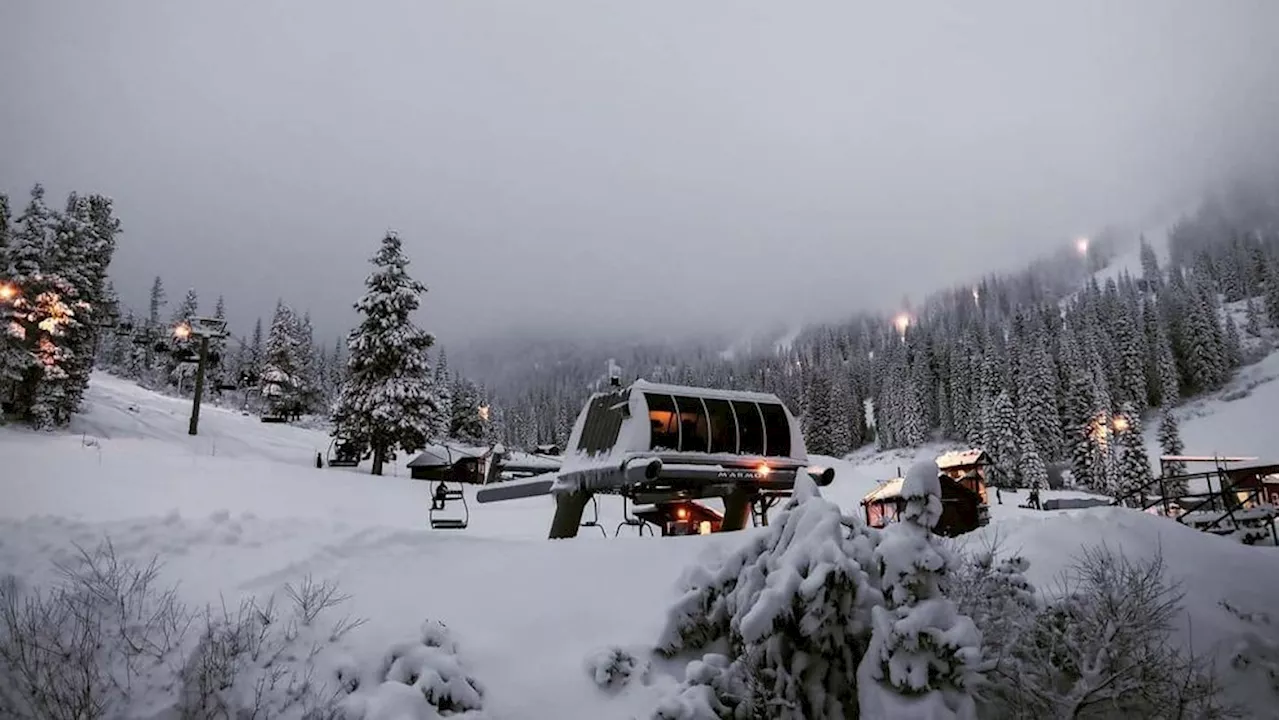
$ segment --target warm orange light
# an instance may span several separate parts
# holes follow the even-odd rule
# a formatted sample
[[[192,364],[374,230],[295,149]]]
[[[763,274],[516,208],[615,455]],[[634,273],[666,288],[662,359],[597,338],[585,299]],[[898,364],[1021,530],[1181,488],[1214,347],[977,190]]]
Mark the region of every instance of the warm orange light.
[[[485,422],[489,421],[490,417],[490,410],[489,406],[485,405],[481,405],[478,409],[478,414],[480,419]]]
[[[763,476],[767,476],[771,472],[771,468],[765,463],[761,463],[757,468],[757,473]]]
[[[185,324],[181,324],[174,328],[174,335],[177,339],[184,340],[190,336],[191,330],[189,326]]]
[[[688,512],[687,508],[683,507],[678,507],[676,511],[676,515],[677,519],[682,521],[688,519]]]
[[[900,334],[904,335],[911,323],[911,319],[909,315],[905,313],[901,313],[895,317],[894,322],[895,327],[897,328]]]
[[[1113,427],[1116,432],[1124,432],[1128,430],[1129,426],[1129,422],[1127,418],[1121,415],[1122,416],[1116,416],[1113,421]]]
[[[1086,255],[1088,252],[1090,242],[1087,237],[1081,237],[1076,240],[1076,249],[1081,256]]]
[[[18,293],[16,286],[6,283],[0,283],[0,300],[8,301],[16,297]]]
[[[698,533],[703,535],[711,533],[711,525],[710,521],[702,521],[699,525],[698,529]]]

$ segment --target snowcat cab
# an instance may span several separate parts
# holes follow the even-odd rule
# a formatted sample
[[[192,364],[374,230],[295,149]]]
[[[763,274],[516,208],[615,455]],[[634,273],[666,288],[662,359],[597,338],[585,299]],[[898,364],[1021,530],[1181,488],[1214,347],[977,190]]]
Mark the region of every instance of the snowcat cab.
[[[829,485],[835,474],[831,468],[810,467],[799,424],[776,395],[657,384],[640,380],[625,388],[614,387],[592,396],[577,418],[566,446],[560,471],[479,489],[476,499],[482,503],[549,494],[555,495],[557,508],[550,532],[551,539],[576,536],[585,508],[596,494],[620,495],[639,506],[693,509],[689,501],[721,497],[726,508],[715,531],[742,530],[754,515],[765,521],[763,513],[753,513],[753,508],[790,495],[797,479],[806,473],[820,485]],[[669,513],[665,510],[653,518],[666,528]]]

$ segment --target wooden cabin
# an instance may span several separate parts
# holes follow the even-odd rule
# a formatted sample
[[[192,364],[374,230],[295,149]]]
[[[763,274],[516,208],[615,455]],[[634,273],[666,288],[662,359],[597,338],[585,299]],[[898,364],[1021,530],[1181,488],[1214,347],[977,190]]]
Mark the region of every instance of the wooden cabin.
[[[941,487],[943,512],[939,522],[932,530],[938,534],[953,537],[974,530],[989,523],[987,504],[973,489],[943,474],[939,479]],[[904,478],[895,478],[883,483],[861,500],[867,524],[872,527],[881,528],[899,520],[901,513],[905,511],[907,502],[901,495]]]
[[[940,472],[978,495],[984,505],[988,503],[987,488],[990,472],[994,465],[992,458],[985,450],[975,449],[947,452],[935,460]]]
[[[428,446],[416,457],[407,464],[412,478],[418,480],[454,482],[472,484],[484,484],[489,460],[491,452],[491,448],[448,444],[434,444]]]

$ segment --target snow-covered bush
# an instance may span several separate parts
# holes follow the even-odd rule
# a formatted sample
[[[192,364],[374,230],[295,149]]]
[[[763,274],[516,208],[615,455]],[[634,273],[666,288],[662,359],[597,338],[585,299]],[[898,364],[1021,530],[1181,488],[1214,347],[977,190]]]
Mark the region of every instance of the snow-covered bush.
[[[649,663],[638,658],[632,653],[619,647],[608,647],[596,650],[587,657],[585,665],[588,673],[596,685],[605,690],[619,690],[635,679],[645,683],[649,670]]]
[[[458,646],[448,629],[438,621],[428,621],[423,625],[419,640],[394,644],[384,656],[380,666],[362,681],[351,667],[339,669],[339,682],[354,689],[339,703],[346,720],[391,720],[414,719],[430,720],[444,715],[465,717],[469,711],[481,710],[483,704],[484,688],[468,671],[458,654]]]
[[[653,720],[717,720],[723,718],[742,719],[771,716],[761,710],[754,712],[747,700],[750,692],[744,681],[741,665],[721,654],[709,653],[702,658],[688,663],[685,678],[677,693],[662,700],[654,711]]]
[[[732,658],[726,665],[714,653],[691,665],[679,706],[685,707],[699,696],[722,717],[755,716],[756,712],[772,718],[837,718],[857,715],[855,672],[870,637],[872,608],[882,602],[872,560],[877,533],[842,515],[837,505],[823,499],[812,481],[802,477],[791,500],[766,531],[754,536],[716,568],[695,567],[683,578],[684,593],[672,610],[657,650],[668,657],[692,651],[717,650]],[[664,704],[657,717],[704,717],[677,711]]]
[[[909,469],[901,492],[906,504],[899,522],[887,526],[873,555],[880,572],[885,605],[872,608],[874,627],[869,647],[857,671],[857,692],[860,711],[868,717],[919,718],[976,718],[976,708],[973,693],[980,681],[982,636],[972,620],[957,609],[956,604],[943,594],[943,580],[953,561],[946,547],[930,530],[942,516],[941,491],[936,464],[924,461]]]
[[[960,612],[972,619],[982,634],[985,661],[984,668],[989,669],[1002,658],[1022,627],[1029,623],[1038,606],[1035,589],[1024,577],[1030,563],[1020,555],[1002,555],[1000,536],[994,534],[979,547],[973,548],[958,544],[953,550],[954,562],[945,578],[944,593],[955,602]]]
[[[1182,651],[1172,638],[1173,620],[1180,614],[1182,593],[1167,579],[1161,555],[1136,562],[1103,546],[1084,550],[1063,578],[1053,597],[1011,641],[1005,659],[992,671],[982,717],[1099,718],[1123,717],[1220,718],[1237,716],[1224,700],[1216,675],[1203,659]]]

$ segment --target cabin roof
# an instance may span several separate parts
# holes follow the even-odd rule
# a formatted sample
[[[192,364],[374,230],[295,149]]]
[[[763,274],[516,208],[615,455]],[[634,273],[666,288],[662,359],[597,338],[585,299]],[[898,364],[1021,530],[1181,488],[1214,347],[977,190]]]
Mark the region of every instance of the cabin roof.
[[[630,389],[654,393],[693,396],[716,399],[735,400],[782,404],[781,400],[774,394],[749,391],[729,390],[654,383],[643,380],[638,380],[631,385]]]
[[[421,453],[408,463],[406,467],[436,467],[449,466],[463,459],[484,457],[490,452],[490,448],[482,447],[448,444],[432,444],[423,449]]]
[[[974,448],[966,450],[947,452],[937,458],[936,463],[940,469],[946,469],[991,463],[990,455],[981,449]]]
[[[893,478],[882,483],[875,489],[863,497],[861,503],[865,505],[874,502],[878,502],[897,498],[901,496],[902,489],[904,482],[904,478]]]
[[[1178,455],[1162,455],[1159,459],[1163,462],[1245,462],[1258,460],[1258,457],[1231,456],[1200,456]]]

